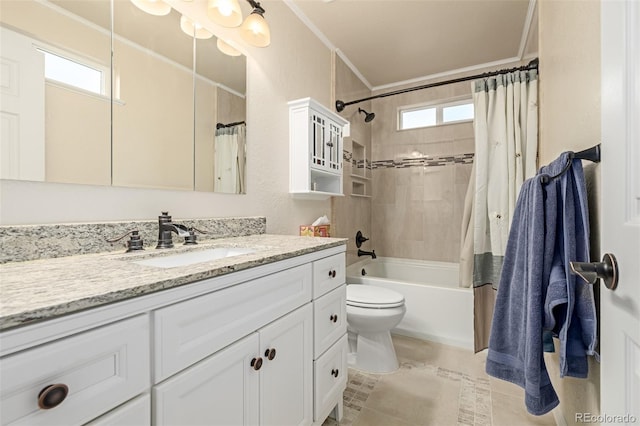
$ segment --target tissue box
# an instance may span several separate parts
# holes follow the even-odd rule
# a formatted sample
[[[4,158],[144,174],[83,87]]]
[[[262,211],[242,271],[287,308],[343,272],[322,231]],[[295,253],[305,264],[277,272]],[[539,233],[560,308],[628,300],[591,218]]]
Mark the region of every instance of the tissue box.
[[[307,225],[300,226],[300,235],[303,236],[327,237],[331,236],[330,235],[330,225],[319,225],[315,226]]]

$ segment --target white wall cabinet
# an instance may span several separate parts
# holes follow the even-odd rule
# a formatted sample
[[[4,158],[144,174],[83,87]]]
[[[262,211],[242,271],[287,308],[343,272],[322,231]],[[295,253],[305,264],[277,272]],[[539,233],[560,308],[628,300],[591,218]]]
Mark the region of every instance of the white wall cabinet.
[[[98,425],[133,423],[137,425],[320,425],[332,411],[338,419],[342,416],[342,394],[346,387],[346,324],[344,320],[345,254],[342,246],[283,261],[196,283],[103,307],[24,327],[26,336],[34,336],[33,344],[21,344],[0,359],[0,384],[1,424]],[[38,406],[38,393],[52,383],[68,385],[68,395],[55,408],[43,409]],[[215,291],[206,290],[222,280],[227,284]]]
[[[343,166],[343,128],[349,122],[309,97],[289,102],[290,152],[290,192],[293,197],[311,199],[325,199],[331,196],[342,196]]]

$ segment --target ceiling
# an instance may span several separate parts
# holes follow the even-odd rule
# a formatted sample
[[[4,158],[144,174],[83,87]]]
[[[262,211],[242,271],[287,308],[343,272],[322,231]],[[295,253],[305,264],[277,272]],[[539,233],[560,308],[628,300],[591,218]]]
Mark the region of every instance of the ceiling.
[[[374,90],[459,72],[501,65],[535,57],[537,53],[537,29],[536,0],[285,0],[294,12],[331,47],[337,49],[342,58],[367,85]]]

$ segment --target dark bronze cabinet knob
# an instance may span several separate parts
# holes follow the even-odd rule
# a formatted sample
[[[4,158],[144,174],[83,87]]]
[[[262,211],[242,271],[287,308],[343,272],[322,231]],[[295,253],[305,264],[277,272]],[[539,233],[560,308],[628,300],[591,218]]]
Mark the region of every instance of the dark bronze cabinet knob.
[[[336,378],[337,378],[339,374],[339,370],[337,369],[332,369],[331,371],[331,375],[335,377]]]
[[[271,349],[266,349],[264,356],[269,360],[273,360],[274,359],[276,355],[276,351],[275,348],[269,348]]]
[[[334,314],[330,316],[330,321],[334,323],[336,323],[338,319],[338,315],[336,314]]]
[[[69,390],[68,386],[64,384],[51,384],[42,389],[38,395],[38,406],[42,409],[49,409],[54,408],[60,404],[64,401],[68,394]]]
[[[263,363],[263,359],[260,357],[256,357],[258,358],[253,358],[250,365],[252,366],[255,371],[257,371],[261,369]]]

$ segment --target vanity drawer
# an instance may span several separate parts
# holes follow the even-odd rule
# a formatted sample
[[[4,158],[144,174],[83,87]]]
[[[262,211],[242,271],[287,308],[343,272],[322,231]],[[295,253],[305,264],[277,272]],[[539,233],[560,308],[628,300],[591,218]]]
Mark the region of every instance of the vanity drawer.
[[[314,359],[316,359],[325,351],[340,337],[347,331],[346,314],[346,285],[342,285],[314,301]]]
[[[266,324],[311,301],[312,287],[312,271],[310,263],[259,278],[154,311],[155,361],[155,384],[256,330]]]
[[[149,324],[147,315],[142,315],[82,333],[5,357],[0,360],[1,391],[0,421],[1,425],[71,425],[82,424],[95,418],[141,393],[148,387],[150,382],[149,355]],[[48,409],[39,408],[39,394],[50,385],[57,385],[57,390],[67,385],[68,395],[58,405]],[[55,391],[50,391],[51,398],[48,404],[55,405]]]
[[[313,262],[313,294],[315,299],[337,287],[340,285],[345,283],[345,267],[346,261],[345,254],[341,253]]]
[[[348,374],[347,361],[347,349],[348,347],[347,336],[345,333],[333,346],[318,359],[314,363],[314,419],[317,420],[326,413],[342,399],[343,393],[346,388]]]

